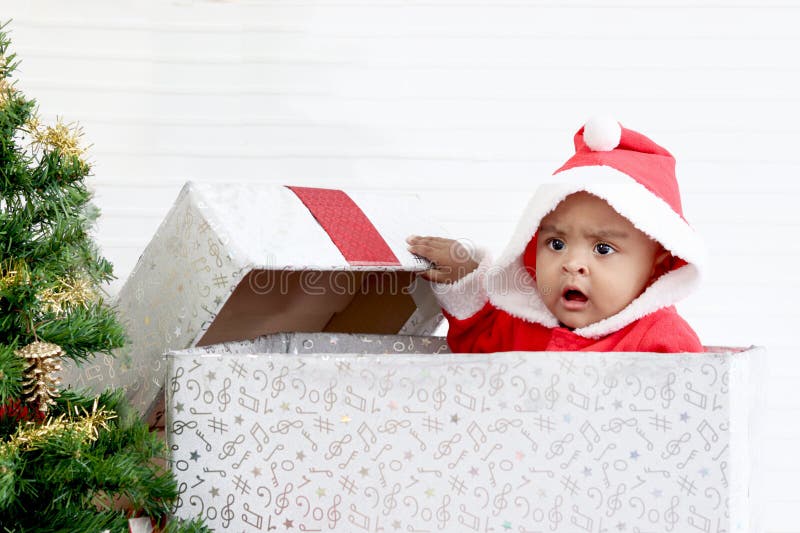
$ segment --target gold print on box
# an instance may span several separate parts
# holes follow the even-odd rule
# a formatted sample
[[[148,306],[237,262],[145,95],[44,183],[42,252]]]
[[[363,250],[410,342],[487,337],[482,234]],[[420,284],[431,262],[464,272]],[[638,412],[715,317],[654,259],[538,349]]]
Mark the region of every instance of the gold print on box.
[[[731,531],[730,441],[727,399],[728,375],[724,358],[712,359],[704,368],[686,363],[682,371],[646,372],[619,363],[612,354],[566,360],[554,355],[535,357],[516,354],[493,354],[492,358],[409,356],[404,365],[389,357],[291,355],[175,357],[169,382],[170,438],[173,468],[183,491],[175,512],[184,517],[201,515],[219,531],[474,531],[478,532]]]

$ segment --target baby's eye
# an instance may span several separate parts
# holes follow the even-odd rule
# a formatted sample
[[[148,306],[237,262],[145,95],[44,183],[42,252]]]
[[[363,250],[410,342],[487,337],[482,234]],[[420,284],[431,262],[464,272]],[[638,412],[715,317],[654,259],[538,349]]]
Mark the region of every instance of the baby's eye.
[[[594,250],[597,254],[602,255],[609,255],[615,253],[616,251],[611,245],[604,243],[599,243],[595,245]]]
[[[555,238],[548,240],[547,244],[552,250],[557,251],[563,250],[566,246],[564,242],[559,239]]]

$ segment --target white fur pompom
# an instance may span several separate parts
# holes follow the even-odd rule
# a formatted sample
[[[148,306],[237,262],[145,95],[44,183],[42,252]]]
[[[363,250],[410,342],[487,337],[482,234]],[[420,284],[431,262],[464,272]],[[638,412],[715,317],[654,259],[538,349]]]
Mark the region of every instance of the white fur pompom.
[[[607,117],[594,117],[585,123],[583,136],[584,141],[589,148],[594,151],[611,151],[619,145],[622,131],[620,125],[617,121]]]

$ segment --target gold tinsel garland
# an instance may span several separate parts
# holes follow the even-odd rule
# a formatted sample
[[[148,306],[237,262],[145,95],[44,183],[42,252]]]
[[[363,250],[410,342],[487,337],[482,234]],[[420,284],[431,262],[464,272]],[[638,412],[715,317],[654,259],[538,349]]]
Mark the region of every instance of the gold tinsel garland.
[[[45,289],[37,295],[43,306],[43,311],[53,313],[57,315],[63,315],[72,307],[81,306],[88,307],[88,303],[97,300],[97,295],[90,280],[83,278],[77,278],[69,280],[59,280],[57,287]]]
[[[12,456],[13,452],[33,450],[40,447],[48,442],[71,435],[77,435],[83,443],[98,439],[99,429],[108,429],[108,421],[117,417],[104,409],[97,410],[97,399],[96,397],[91,412],[74,407],[75,413],[47,419],[44,423],[28,422],[18,427],[16,433],[0,446],[0,458]]]
[[[24,374],[23,389],[23,396],[27,402],[38,404],[38,410],[46,414],[50,406],[55,404],[55,400],[60,394],[58,390],[61,381],[54,373],[61,370],[60,360],[63,353],[61,347],[55,344],[40,341],[36,341],[14,352],[19,356],[25,359],[28,364]]]
[[[35,150],[41,148],[58,149],[62,154],[69,155],[81,156],[86,152],[86,147],[81,146],[81,138],[83,134],[82,128],[75,123],[64,124],[58,117],[55,126],[42,126],[38,117],[34,115],[29,120],[27,124],[27,128],[31,136],[31,144]]]
[[[28,283],[29,281],[29,275],[26,265],[22,262],[18,262],[14,264],[8,263],[0,265],[0,291],[13,286]]]

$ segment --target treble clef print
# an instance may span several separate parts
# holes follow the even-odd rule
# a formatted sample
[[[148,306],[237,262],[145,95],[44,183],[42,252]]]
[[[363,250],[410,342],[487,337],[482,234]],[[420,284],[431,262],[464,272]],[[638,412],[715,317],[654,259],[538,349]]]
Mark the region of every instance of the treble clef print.
[[[622,505],[620,498],[626,491],[627,487],[624,483],[620,483],[617,488],[614,494],[610,496],[607,502],[608,507],[607,516],[612,517],[615,513],[621,509]]]
[[[391,511],[397,507],[397,501],[395,497],[398,495],[402,487],[400,483],[395,483],[392,488],[392,491],[384,497],[384,507],[383,514],[387,517],[391,512]]]
[[[494,516],[498,516],[503,510],[507,508],[508,504],[506,497],[511,492],[512,486],[510,483],[506,483],[503,488],[500,494],[496,496],[493,502],[494,509],[493,514]]]
[[[544,396],[547,403],[547,408],[552,409],[555,403],[558,399],[559,395],[558,391],[556,390],[556,386],[560,380],[559,376],[554,374],[551,378],[551,385],[546,388],[545,391]]]
[[[674,511],[680,502],[679,496],[673,496],[671,500],[670,505],[664,513],[664,519],[667,524],[667,530],[672,531],[679,520],[679,515]]]
[[[438,522],[438,527],[440,531],[446,530],[447,523],[450,521],[451,517],[448,507],[451,501],[451,497],[448,495],[444,495],[442,499],[442,504],[437,508],[436,513],[436,518]]]
[[[282,419],[274,426],[272,426],[268,429],[273,433],[288,434],[291,428],[302,428],[303,424],[302,420],[299,419],[294,421]]]
[[[173,424],[173,434],[179,435],[183,433],[184,429],[188,428],[189,429],[195,429],[197,426],[197,422],[193,420],[188,422],[184,422],[180,420],[176,420]]]
[[[338,506],[341,502],[342,498],[339,494],[335,494],[332,505],[328,510],[327,515],[329,526],[331,530],[335,529],[338,522],[341,518],[341,514],[338,510]]]
[[[489,381],[490,386],[489,395],[494,396],[499,390],[503,388],[504,384],[502,377],[506,373],[508,369],[508,365],[502,364],[498,370],[498,372],[491,375]]]
[[[443,389],[447,382],[447,378],[445,376],[441,376],[439,380],[438,385],[434,390],[432,397],[434,404],[435,410],[440,410],[443,404],[446,400],[447,396]]]
[[[559,510],[559,508],[563,502],[563,497],[560,495],[555,498],[553,507],[548,511],[548,518],[551,523],[550,530],[557,531],[559,523],[563,521],[563,516]]]
[[[455,443],[460,442],[461,438],[461,433],[456,433],[450,440],[444,439],[438,446],[437,451],[434,455],[434,459],[438,460],[445,456],[449,455],[452,451],[452,445]]]
[[[325,403],[325,411],[331,411],[338,397],[334,390],[337,384],[337,380],[332,380],[329,386],[325,391],[323,395],[323,399]]]
[[[180,390],[180,384],[179,379],[184,375],[185,371],[184,367],[177,367],[175,374],[171,379],[171,392],[174,394]]]
[[[342,448],[343,444],[347,444],[351,442],[352,438],[348,432],[341,440],[334,440],[329,446],[328,452],[326,452],[325,457],[328,461],[329,460],[342,454]]]
[[[691,439],[691,435],[689,432],[685,432],[679,439],[674,439],[669,441],[666,447],[666,451],[661,454],[662,459],[668,459],[673,456],[678,455],[681,451],[681,444],[685,444]]]
[[[231,400],[231,395],[227,392],[231,384],[231,379],[227,376],[224,381],[223,387],[218,394],[217,398],[220,404],[219,412],[226,412],[227,407]]]
[[[245,438],[244,434],[240,434],[236,439],[228,441],[224,444],[222,448],[223,452],[218,455],[219,459],[223,460],[235,454],[236,452],[236,445],[240,445],[244,442]]]
[[[221,509],[220,515],[222,519],[223,529],[227,529],[230,523],[234,517],[234,513],[231,509],[232,505],[235,500],[233,494],[228,494],[226,502],[228,503]]]
[[[275,513],[276,515],[280,515],[290,504],[288,496],[293,490],[293,485],[290,481],[285,487],[283,492],[278,495],[275,500],[276,506],[277,507]]]
[[[670,372],[668,375],[667,382],[661,389],[662,407],[666,409],[670,408],[671,402],[676,398],[676,394],[672,387],[676,382],[676,376],[674,372]]]
[[[272,384],[272,392],[271,394],[273,399],[278,397],[282,391],[286,388],[283,378],[287,377],[289,373],[289,370],[287,366],[283,366],[279,374],[273,379]]]

